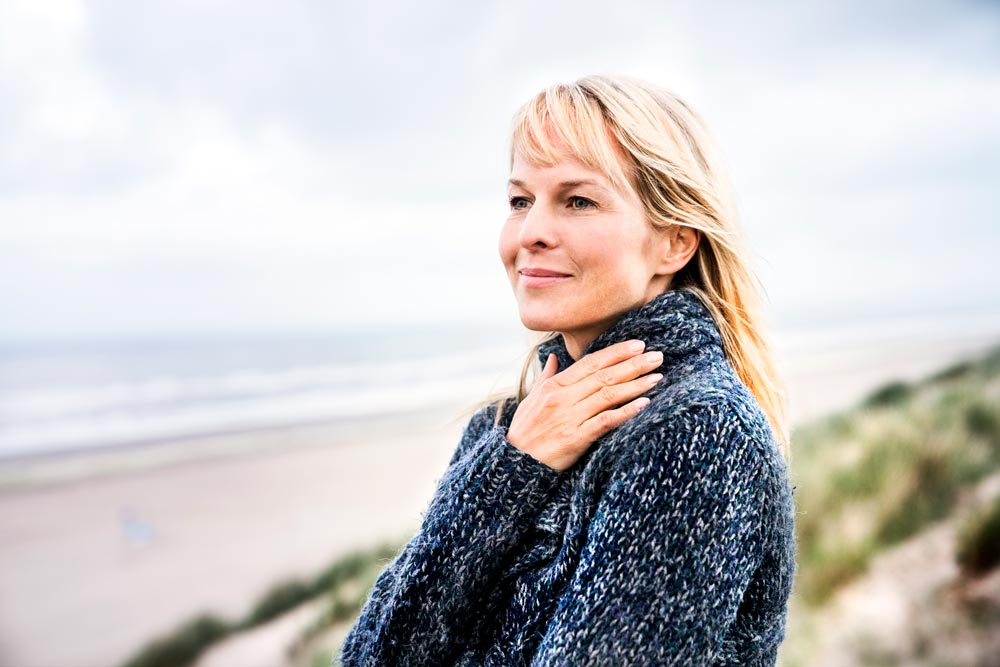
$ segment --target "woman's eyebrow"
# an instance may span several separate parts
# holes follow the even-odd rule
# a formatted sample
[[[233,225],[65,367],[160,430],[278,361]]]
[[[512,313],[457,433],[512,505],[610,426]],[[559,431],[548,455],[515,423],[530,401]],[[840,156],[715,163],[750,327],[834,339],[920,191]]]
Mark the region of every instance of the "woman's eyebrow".
[[[556,185],[560,191],[583,185],[590,185],[606,191],[609,190],[598,181],[591,179],[579,179],[581,180],[564,181]],[[510,179],[509,184],[524,188],[526,187],[523,181],[516,179]]]

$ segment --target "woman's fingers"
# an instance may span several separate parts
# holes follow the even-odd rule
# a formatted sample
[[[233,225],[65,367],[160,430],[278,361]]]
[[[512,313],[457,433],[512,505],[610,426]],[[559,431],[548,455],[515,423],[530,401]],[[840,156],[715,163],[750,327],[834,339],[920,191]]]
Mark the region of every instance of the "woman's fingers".
[[[554,354],[550,354],[547,358],[542,370],[538,377],[533,382],[532,387],[529,391],[529,394],[536,387],[549,378],[552,377],[558,373],[558,357]]]
[[[560,386],[569,387],[585,379],[600,370],[629,359],[642,352],[646,343],[642,341],[630,340],[614,344],[585,356],[565,369],[555,377],[555,382]]]
[[[558,371],[558,359],[555,354],[550,354],[547,359],[542,371],[535,382],[537,383],[541,382],[555,375]]]
[[[652,351],[632,356],[611,365],[599,368],[563,389],[569,402],[581,403],[595,395],[608,398],[600,409],[619,405],[624,399],[618,400],[618,387],[654,370],[662,364],[663,356],[661,352]],[[596,413],[589,413],[584,417],[589,417]]]
[[[584,438],[591,442],[602,436],[609,431],[621,425],[649,405],[650,399],[646,397],[640,397],[619,408],[601,412],[582,423],[580,429]]]
[[[633,380],[617,384],[604,386],[576,404],[584,420],[611,408],[615,408],[637,397],[652,388],[662,379],[663,375],[658,373],[654,373],[641,376]]]

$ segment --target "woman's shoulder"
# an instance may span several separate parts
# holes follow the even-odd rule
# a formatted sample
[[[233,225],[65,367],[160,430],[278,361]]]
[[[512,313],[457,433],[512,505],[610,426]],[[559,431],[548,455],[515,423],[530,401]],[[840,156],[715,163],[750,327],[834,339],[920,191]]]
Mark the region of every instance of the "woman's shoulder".
[[[465,431],[472,434],[480,434],[484,431],[495,426],[509,426],[517,407],[517,403],[511,395],[506,397],[495,399],[485,402],[473,411],[466,424]],[[498,410],[503,413],[497,421]]]
[[[453,453],[450,464],[456,462],[468,450],[487,432],[499,426],[505,428],[509,425],[517,406],[512,399],[508,398],[489,401],[473,409],[465,425],[460,439]],[[498,409],[502,409],[502,414],[498,423],[496,419]]]
[[[496,416],[498,409],[502,409],[504,414],[500,419],[500,423],[505,425],[509,424],[509,415],[512,398],[508,396],[503,398],[495,398],[483,401],[474,408],[467,409],[464,413],[467,417],[465,431],[479,431],[494,426],[496,422]]]
[[[647,393],[652,401],[646,408],[623,426],[621,437],[631,443],[641,442],[646,454],[675,458],[679,456],[713,457],[717,459],[744,458],[744,465],[770,465],[774,456],[780,457],[772,428],[757,400],[745,385],[733,374],[713,368],[688,374],[655,393]]]
[[[713,366],[701,372],[692,373],[680,382],[673,392],[666,392],[665,399],[685,405],[723,405],[733,416],[741,421],[747,433],[759,441],[773,440],[774,435],[766,414],[757,399],[728,363],[721,366]]]

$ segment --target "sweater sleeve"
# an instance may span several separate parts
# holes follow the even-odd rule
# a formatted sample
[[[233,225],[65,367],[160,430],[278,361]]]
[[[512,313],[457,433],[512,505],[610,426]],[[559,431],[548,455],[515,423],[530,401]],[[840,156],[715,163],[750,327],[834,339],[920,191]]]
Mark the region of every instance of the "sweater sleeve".
[[[356,622],[344,640],[339,661],[345,667],[406,666],[413,667],[447,664],[447,658],[461,649],[466,634],[475,618],[474,612],[500,569],[505,555],[531,525],[529,519],[540,510],[563,473],[548,466],[520,450],[506,439],[506,426],[493,426],[489,409],[482,410],[472,417],[425,513],[420,529],[376,580]]]
[[[761,460],[735,414],[725,405],[697,405],[671,416],[663,427],[648,427],[628,444],[630,449],[615,463],[597,505],[577,567],[564,595],[558,600],[531,667],[624,667],[680,665],[689,666],[712,665],[754,572],[762,560],[761,528],[762,512],[758,483]]]

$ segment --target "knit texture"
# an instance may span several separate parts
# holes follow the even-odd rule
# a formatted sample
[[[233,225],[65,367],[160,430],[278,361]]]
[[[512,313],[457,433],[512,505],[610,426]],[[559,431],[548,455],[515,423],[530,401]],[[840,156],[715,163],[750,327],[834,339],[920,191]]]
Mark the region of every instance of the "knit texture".
[[[573,467],[559,472],[520,450],[505,438],[516,406],[508,406],[499,426],[493,426],[494,405],[473,414],[422,518],[421,528],[377,579],[334,664],[349,667],[401,666],[606,667],[686,665],[773,666],[784,634],[788,600],[795,571],[793,488],[765,414],[724,356],[720,334],[707,308],[692,291],[671,289],[626,314],[592,341],[584,355],[634,337],[663,352],[662,381],[644,394],[652,400],[646,409],[595,441]],[[555,352],[561,371],[574,363],[559,335],[539,348],[540,362]]]

